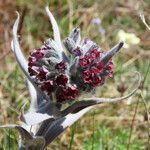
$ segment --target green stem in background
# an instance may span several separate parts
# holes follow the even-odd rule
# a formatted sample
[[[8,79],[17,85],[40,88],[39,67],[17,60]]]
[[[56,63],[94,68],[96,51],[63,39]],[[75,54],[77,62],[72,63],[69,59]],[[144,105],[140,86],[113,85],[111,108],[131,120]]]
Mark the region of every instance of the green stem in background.
[[[145,111],[147,116],[147,120],[148,128],[147,126],[148,134],[148,144],[146,145],[150,145],[150,126],[149,113],[146,102],[145,102],[142,92],[144,91],[141,91],[141,98],[143,102],[145,109]],[[146,73],[144,77],[143,83],[141,89],[145,88],[144,87],[144,85],[148,76],[148,74],[150,70],[150,60],[148,66]]]
[[[8,137],[9,135],[8,141],[9,150],[10,150],[10,149],[11,145],[10,147],[11,143],[11,139],[10,141],[11,136],[10,135],[11,135],[10,130],[9,128],[9,132],[8,130],[9,134]]]
[[[145,76],[144,77],[143,83],[142,86],[142,89],[144,85],[148,76],[148,74],[150,70],[150,60],[148,66]]]
[[[95,134],[94,130],[95,132],[95,110],[92,115],[93,127],[93,132],[92,136],[93,134],[92,139],[92,149],[90,150],[94,150],[94,142],[95,138],[94,140],[95,136],[94,134]]]
[[[139,101],[140,103],[140,98],[142,98],[141,95],[138,95],[138,100],[136,105],[135,110],[132,121],[130,129],[129,139],[127,147],[127,150],[131,149],[130,148],[131,141],[131,137],[133,132],[133,128],[135,120],[136,115],[138,111]],[[144,77],[144,79],[142,83],[140,89],[141,89],[141,93],[144,87],[144,85],[148,76],[148,75],[150,68],[150,60],[149,63],[146,73]],[[148,130],[148,137],[149,135],[149,128]],[[148,138],[148,144],[149,142],[149,136]]]
[[[129,138],[127,146],[127,150],[129,150],[130,149],[131,139],[133,131],[134,124],[136,116],[137,113],[140,100],[138,97],[138,100],[136,104],[134,113],[131,125],[130,130]]]
[[[76,130],[76,123],[74,124],[73,125],[71,129],[71,137],[69,146],[69,150],[73,149],[72,148],[73,143],[74,139],[74,137]]]

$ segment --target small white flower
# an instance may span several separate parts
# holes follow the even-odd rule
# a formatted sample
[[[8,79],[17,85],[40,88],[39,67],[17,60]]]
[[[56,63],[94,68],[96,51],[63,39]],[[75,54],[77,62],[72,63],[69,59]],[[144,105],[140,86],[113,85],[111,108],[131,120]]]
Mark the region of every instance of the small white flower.
[[[119,30],[117,34],[116,39],[118,41],[124,41],[124,46],[122,47],[127,48],[128,48],[133,45],[136,45],[140,43],[140,38],[139,38],[133,33],[128,33],[123,30]]]

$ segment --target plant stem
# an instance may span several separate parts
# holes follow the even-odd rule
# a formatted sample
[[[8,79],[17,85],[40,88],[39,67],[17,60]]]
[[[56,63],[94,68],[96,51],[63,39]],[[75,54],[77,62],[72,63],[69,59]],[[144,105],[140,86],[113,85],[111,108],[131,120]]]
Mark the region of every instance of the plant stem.
[[[10,142],[11,135],[10,137],[11,132],[10,134],[10,128],[9,130],[8,133],[9,131],[9,136],[8,140],[9,144],[9,150],[10,150],[11,140]]]
[[[74,140],[74,136],[76,131],[76,123],[72,126],[71,131],[71,137],[69,146],[69,150],[73,149],[72,148],[73,142]]]
[[[92,120],[93,122],[93,132],[92,145],[92,150],[94,150],[94,137],[95,125],[95,112],[93,112]]]

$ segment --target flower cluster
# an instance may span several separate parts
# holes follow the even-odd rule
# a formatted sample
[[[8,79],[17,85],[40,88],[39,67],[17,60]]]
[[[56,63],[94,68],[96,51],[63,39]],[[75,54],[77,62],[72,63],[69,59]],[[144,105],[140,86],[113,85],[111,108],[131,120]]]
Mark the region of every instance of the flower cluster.
[[[104,57],[104,53],[95,43],[88,39],[86,39],[79,45],[70,46],[69,51],[72,55],[66,60],[59,54],[58,49],[55,42],[50,39],[40,48],[35,49],[30,55],[28,61],[29,61],[28,66],[28,70],[30,75],[34,80],[36,84],[40,87],[42,91],[46,92],[49,96],[53,95],[56,99],[57,102],[61,103],[69,100],[73,100],[83,91],[90,91],[94,88],[100,85],[104,84],[105,79],[108,77],[112,77],[112,70],[113,64],[111,59],[105,64],[100,61]],[[68,41],[70,42],[65,45],[68,50],[68,46],[72,42]],[[75,60],[77,60],[75,65],[74,62]],[[73,58],[73,61],[70,59]]]
[[[78,82],[77,82],[82,89],[83,90],[91,90],[95,87],[104,84],[104,81],[106,77],[112,77],[112,70],[113,64],[111,59],[107,64],[105,64],[101,63],[101,59],[104,55],[103,51],[97,47],[93,47],[95,48],[90,48],[88,52],[84,55],[79,57],[79,63],[78,68],[79,72],[78,72],[80,80],[79,84]]]
[[[66,61],[65,63],[62,59],[61,62],[59,56],[58,59],[55,55],[57,55],[52,47],[48,46],[46,42],[41,48],[33,49],[35,50],[31,53],[30,54],[28,61],[29,61],[28,66],[28,70],[30,75],[34,80],[36,84],[40,87],[42,91],[46,92],[47,94],[51,96],[54,92],[54,96],[56,97],[57,102],[63,102],[67,100],[74,100],[76,96],[78,93],[78,89],[73,85],[69,84],[69,77],[66,72],[67,72],[67,68]],[[57,60],[53,60],[54,58],[56,59],[57,58]],[[53,56],[54,56],[56,57],[52,57]]]

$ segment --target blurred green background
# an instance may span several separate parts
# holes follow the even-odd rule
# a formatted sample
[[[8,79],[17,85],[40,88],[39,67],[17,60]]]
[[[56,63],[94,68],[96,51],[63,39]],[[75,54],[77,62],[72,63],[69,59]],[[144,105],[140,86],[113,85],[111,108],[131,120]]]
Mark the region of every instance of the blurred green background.
[[[80,27],[82,36],[82,38],[89,37],[97,43],[104,51],[108,50],[120,40],[125,40],[126,44],[122,50],[113,60],[115,65],[114,70],[114,78],[107,80],[104,86],[97,89],[97,96],[102,97],[118,97],[127,93],[128,93],[133,86],[136,79],[133,74],[135,70],[139,71],[144,79],[141,87],[136,94],[127,100],[116,104],[104,104],[96,107],[76,123],[73,127],[69,128],[52,143],[49,145],[48,150],[128,150],[150,150],[150,125],[149,121],[150,101],[150,45],[150,32],[143,23],[140,18],[140,13],[144,14],[147,23],[150,24],[150,1],[148,0],[92,0],[36,0],[0,0],[0,84],[0,125],[11,123],[19,123],[19,110],[26,101],[29,101],[29,96],[25,86],[23,76],[10,49],[10,43],[12,39],[12,26],[16,17],[15,11],[17,10],[21,15],[21,21],[19,31],[21,47],[27,58],[32,49],[42,46],[41,45],[47,38],[52,37],[52,32],[51,25],[44,9],[47,4],[57,21],[61,32],[62,39],[64,39],[69,33],[73,27]],[[0,149],[5,150],[17,150],[17,145],[18,133],[13,130],[0,130]],[[94,23],[95,19],[99,24]]]

